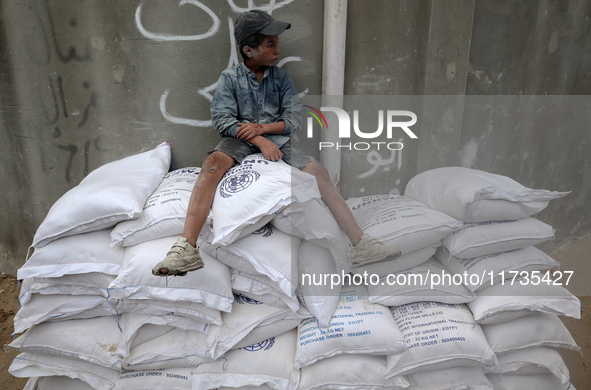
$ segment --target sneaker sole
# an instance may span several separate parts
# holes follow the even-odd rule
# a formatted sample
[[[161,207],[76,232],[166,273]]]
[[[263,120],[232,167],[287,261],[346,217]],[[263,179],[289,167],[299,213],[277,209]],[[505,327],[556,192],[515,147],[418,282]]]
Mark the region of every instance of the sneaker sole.
[[[168,273],[161,273],[159,269],[157,272],[153,272],[153,275],[158,276],[184,276],[188,272],[200,269],[204,267],[203,261],[198,261],[196,262],[179,268],[172,270],[170,268]],[[160,269],[165,268],[167,267],[160,267]]]

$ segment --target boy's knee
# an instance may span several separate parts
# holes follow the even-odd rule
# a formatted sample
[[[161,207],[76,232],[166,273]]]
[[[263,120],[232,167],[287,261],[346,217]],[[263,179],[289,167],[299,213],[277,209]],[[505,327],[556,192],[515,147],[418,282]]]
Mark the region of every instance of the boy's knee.
[[[229,156],[226,155],[219,152],[212,152],[204,161],[202,166],[201,173],[215,175],[222,175],[230,169],[233,163],[233,159]]]

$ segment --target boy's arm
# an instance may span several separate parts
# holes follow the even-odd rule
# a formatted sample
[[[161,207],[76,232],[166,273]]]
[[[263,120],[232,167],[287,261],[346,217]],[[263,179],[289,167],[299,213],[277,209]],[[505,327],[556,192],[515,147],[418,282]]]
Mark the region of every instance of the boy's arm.
[[[213,127],[220,135],[230,137],[236,137],[237,131],[239,127],[239,122],[237,119],[238,111],[236,99],[232,86],[231,80],[222,72],[218,81],[210,109]]]
[[[284,134],[285,126],[285,122],[281,121],[280,122],[260,124],[254,123],[239,123],[239,127],[236,136],[236,138],[251,142],[250,141],[253,137],[260,136],[264,134]]]
[[[299,131],[301,127],[302,117],[302,103],[300,99],[296,88],[287,72],[283,72],[283,77],[281,78],[280,87],[281,111],[280,116],[277,121],[283,121],[285,124],[284,135],[289,136]]]

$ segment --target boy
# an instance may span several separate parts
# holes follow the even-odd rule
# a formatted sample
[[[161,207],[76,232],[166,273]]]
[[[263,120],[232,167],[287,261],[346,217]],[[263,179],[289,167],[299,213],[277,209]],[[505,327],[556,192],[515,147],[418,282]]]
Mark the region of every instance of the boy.
[[[183,234],[172,247],[164,260],[154,267],[153,274],[157,276],[180,275],[203,267],[203,262],[196,247],[196,241],[212,205],[217,185],[225,173],[236,163],[240,164],[247,155],[261,152],[268,160],[275,161],[282,159],[291,166],[302,170],[316,177],[321,196],[352,244],[350,264],[354,267],[397,258],[401,251],[394,247],[388,247],[362,232],[353,217],[351,211],[330,179],[326,169],[309,156],[291,146],[291,135],[301,127],[301,106],[296,89],[287,73],[276,66],[279,54],[278,35],[290,28],[290,24],[275,20],[265,12],[254,10],[239,15],[235,23],[235,34],[244,62],[222,72],[212,101],[211,112],[213,127],[223,136],[222,140],[204,161],[189,202]]]

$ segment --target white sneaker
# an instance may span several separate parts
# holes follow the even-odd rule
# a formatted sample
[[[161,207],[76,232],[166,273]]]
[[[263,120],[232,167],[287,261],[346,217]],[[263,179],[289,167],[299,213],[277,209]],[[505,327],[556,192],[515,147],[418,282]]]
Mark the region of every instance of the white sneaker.
[[[198,249],[189,244],[184,237],[180,237],[171,248],[164,260],[154,267],[152,271],[153,275],[158,276],[184,276],[187,272],[203,268],[204,264],[199,254]]]
[[[363,234],[359,243],[351,248],[351,268],[358,268],[362,266],[365,266],[379,262],[393,260],[401,256],[401,251],[397,247],[391,246],[387,246],[373,237],[366,234]]]

